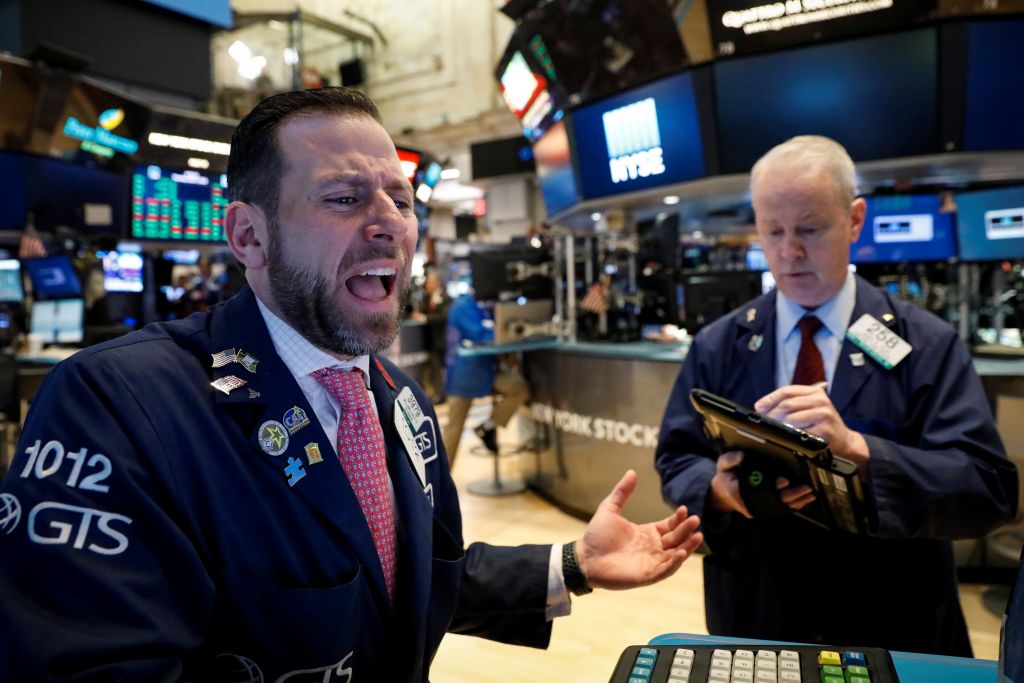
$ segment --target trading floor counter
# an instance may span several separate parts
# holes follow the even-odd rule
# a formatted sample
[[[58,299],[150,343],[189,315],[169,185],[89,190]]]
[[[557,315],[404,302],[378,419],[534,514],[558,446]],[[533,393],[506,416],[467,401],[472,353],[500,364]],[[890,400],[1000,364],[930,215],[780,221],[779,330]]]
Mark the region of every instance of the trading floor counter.
[[[563,509],[586,520],[625,470],[633,468],[640,474],[638,488],[624,510],[631,519],[642,522],[661,519],[669,508],[663,503],[653,461],[663,411],[687,350],[686,345],[640,342],[624,344],[528,340],[511,344],[480,346],[458,351],[465,355],[522,353],[523,369],[531,387],[531,401],[527,408],[533,424],[533,436],[520,462],[526,483]],[[998,398],[1009,393],[1024,396],[1024,359],[1001,360],[978,358],[974,361],[995,410]]]
[[[523,474],[530,486],[568,512],[587,519],[625,471],[633,467],[640,475],[638,487],[625,508],[626,515],[640,522],[663,518],[667,507],[661,500],[660,487],[653,469],[653,456],[664,406],[685,354],[685,346],[650,342],[623,343],[569,343],[550,340],[529,340],[518,343],[460,349],[460,355],[522,353],[524,373],[531,387],[530,413],[533,436],[522,460]]]

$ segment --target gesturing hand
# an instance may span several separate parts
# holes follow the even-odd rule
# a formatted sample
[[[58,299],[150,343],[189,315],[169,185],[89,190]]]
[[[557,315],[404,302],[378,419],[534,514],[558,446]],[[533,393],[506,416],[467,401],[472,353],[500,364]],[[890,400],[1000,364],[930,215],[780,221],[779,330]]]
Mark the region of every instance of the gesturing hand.
[[[696,530],[700,522],[697,516],[688,516],[685,506],[681,506],[672,514],[661,521],[638,525],[621,516],[621,509],[636,487],[637,476],[634,470],[628,470],[610,493],[601,503],[585,529],[583,539],[576,541],[576,549],[581,569],[592,587],[623,589],[653,584],[672,575],[703,541],[703,535]]]

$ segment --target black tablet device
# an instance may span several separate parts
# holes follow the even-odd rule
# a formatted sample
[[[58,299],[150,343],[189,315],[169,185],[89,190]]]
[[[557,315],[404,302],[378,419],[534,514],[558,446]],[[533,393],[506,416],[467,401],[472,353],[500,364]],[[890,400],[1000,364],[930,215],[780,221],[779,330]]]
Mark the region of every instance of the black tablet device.
[[[705,430],[720,452],[739,450],[746,454],[737,474],[744,502],[753,516],[762,517],[791,512],[799,517],[823,527],[861,534],[869,533],[871,515],[857,467],[851,461],[832,455],[827,441],[793,426],[777,421],[731,401],[696,387],[690,391],[691,403],[703,419]],[[794,485],[809,485],[815,493],[816,500],[799,511],[792,511],[779,500],[776,485],[778,476],[783,476]]]

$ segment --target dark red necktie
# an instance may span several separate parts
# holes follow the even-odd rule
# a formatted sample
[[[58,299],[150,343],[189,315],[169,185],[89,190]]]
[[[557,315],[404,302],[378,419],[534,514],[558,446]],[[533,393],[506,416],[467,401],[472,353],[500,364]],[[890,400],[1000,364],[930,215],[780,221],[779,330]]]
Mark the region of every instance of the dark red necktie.
[[[371,404],[363,373],[354,367],[349,373],[338,369],[323,369],[312,373],[339,402],[341,406],[337,436],[338,456],[366,519],[382,566],[389,597],[394,601],[396,565],[396,534],[387,476],[386,449],[378,419]]]
[[[801,333],[801,343],[795,366],[791,384],[809,385],[826,380],[822,355],[814,340],[814,336],[822,326],[822,322],[817,316],[807,314],[797,323]]]

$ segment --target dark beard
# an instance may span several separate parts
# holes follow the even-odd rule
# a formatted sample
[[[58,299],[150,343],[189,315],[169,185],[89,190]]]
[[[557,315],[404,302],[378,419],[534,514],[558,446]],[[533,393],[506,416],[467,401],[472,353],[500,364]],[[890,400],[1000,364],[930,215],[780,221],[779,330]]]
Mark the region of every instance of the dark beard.
[[[407,281],[403,285],[400,271],[395,286],[401,286],[398,305],[394,313],[356,314],[347,318],[337,306],[326,278],[312,270],[287,264],[280,238],[279,228],[274,220],[268,227],[269,239],[267,258],[270,291],[285,321],[312,344],[328,352],[351,357],[379,353],[391,345],[400,331],[401,317],[409,292]],[[339,273],[344,272],[355,263],[373,259],[394,258],[404,261],[404,256],[398,247],[367,247],[359,250],[351,249],[345,256],[339,266]]]

